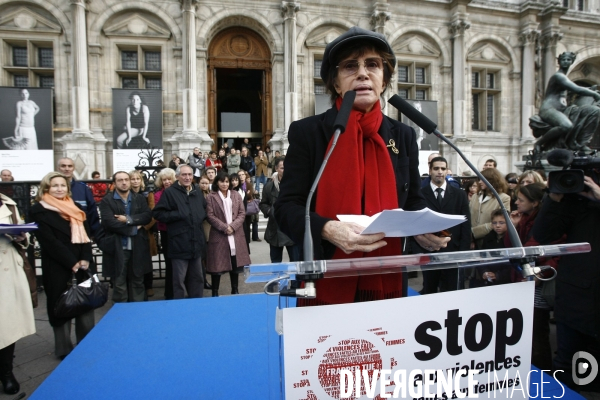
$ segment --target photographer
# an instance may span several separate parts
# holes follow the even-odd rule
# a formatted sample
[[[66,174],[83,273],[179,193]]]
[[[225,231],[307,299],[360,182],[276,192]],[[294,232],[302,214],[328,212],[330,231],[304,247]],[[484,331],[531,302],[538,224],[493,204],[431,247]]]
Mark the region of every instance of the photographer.
[[[560,380],[576,391],[600,390],[600,378],[585,386],[577,386],[574,382],[572,372],[572,358],[577,351],[587,351],[600,361],[600,190],[598,184],[599,175],[592,170],[590,176],[585,176],[584,181],[587,191],[575,194],[550,193],[543,205],[533,228],[533,236],[540,244],[548,244],[566,234],[566,243],[574,243],[587,242],[591,244],[591,252],[564,256],[559,261],[560,273],[556,278],[555,318],[557,322],[557,352],[553,362],[554,370],[564,370],[556,375]]]

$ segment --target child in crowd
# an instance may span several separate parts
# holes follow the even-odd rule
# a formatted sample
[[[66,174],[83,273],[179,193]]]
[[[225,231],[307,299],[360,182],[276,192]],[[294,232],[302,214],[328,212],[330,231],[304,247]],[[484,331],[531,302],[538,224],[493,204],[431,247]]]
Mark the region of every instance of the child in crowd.
[[[492,218],[491,222],[493,230],[484,237],[481,250],[490,250],[504,248],[504,237],[507,232],[507,222],[505,219],[501,209],[497,209],[492,212]],[[482,279],[485,285],[502,284],[511,282],[509,266],[487,266],[478,268],[479,274],[478,278]]]

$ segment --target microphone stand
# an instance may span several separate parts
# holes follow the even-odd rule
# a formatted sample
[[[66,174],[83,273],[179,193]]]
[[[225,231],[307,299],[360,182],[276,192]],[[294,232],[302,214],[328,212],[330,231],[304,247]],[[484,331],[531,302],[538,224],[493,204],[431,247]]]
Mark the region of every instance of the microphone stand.
[[[489,182],[481,173],[467,158],[457,146],[455,145],[437,129],[437,125],[403,99],[396,94],[387,101],[393,106],[428,133],[434,135],[447,144],[458,153],[462,159],[477,176],[481,180],[485,183],[492,193],[500,206],[503,214],[507,223],[509,237],[514,246],[519,247],[524,247],[504,205],[498,193]],[[552,280],[556,275],[554,268],[550,267],[554,272],[554,276],[549,279],[538,276],[542,269],[529,264],[535,260],[532,256],[526,258],[511,260],[523,277],[531,280],[535,276],[542,280]]]
[[[325,168],[332,153],[336,146],[339,137],[345,130],[356,95],[356,91],[349,91],[344,94],[341,106],[333,126],[335,130],[330,147],[322,163],[315,179],[308,194],[305,209],[305,227],[303,248],[304,256],[304,261],[309,263],[310,267],[306,268],[306,273],[302,274],[296,274],[296,282],[292,281],[292,286],[288,289],[286,288],[280,291],[280,296],[308,298],[316,298],[316,289],[314,281],[323,278],[325,270],[325,264],[323,260],[314,260],[314,250],[311,232],[310,217],[310,207],[312,199]],[[299,282],[305,282],[304,288],[299,288]]]

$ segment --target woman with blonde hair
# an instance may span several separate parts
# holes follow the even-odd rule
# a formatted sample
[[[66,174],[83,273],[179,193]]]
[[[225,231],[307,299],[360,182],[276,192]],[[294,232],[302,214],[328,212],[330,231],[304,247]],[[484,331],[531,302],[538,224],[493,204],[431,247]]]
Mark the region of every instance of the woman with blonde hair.
[[[154,195],[147,191],[145,191],[145,185],[142,173],[138,170],[134,170],[129,172],[131,186],[131,190],[136,193],[141,194],[147,199],[148,206],[151,210],[155,207]],[[150,253],[151,257],[157,256],[158,252],[157,243],[154,235],[152,231],[156,221],[152,218],[151,222],[142,227],[148,232],[148,238]],[[153,271],[151,271],[144,275],[144,284],[147,297],[151,297],[154,296],[153,285]]]
[[[165,291],[164,295],[166,300],[173,299],[172,263],[170,258],[168,256],[168,240],[167,225],[159,221],[156,221],[156,225],[160,236],[160,244],[165,262]],[[170,168],[165,168],[158,173],[155,182],[155,186],[156,190],[153,195],[154,199],[154,204],[157,204],[165,189],[171,186],[176,180],[175,171]]]
[[[53,328],[55,340],[55,355],[62,359],[74,349],[71,340],[71,318],[62,318],[54,314],[54,307],[61,294],[67,291],[73,272],[76,276],[77,282],[81,283],[89,278],[88,273],[84,271],[89,269],[95,273],[95,267],[93,261],[89,225],[86,219],[86,214],[81,208],[71,197],[71,187],[67,178],[59,172],[51,172],[42,179],[36,199],[37,203],[30,209],[30,219],[38,225],[36,233],[41,249],[43,281],[47,299],[47,310],[50,324]],[[95,325],[94,310],[75,317],[75,321],[77,342],[79,343]]]
[[[545,183],[545,182],[541,175],[535,171],[531,170],[529,170],[524,172],[519,176],[518,181],[519,186],[525,186],[534,183]]]

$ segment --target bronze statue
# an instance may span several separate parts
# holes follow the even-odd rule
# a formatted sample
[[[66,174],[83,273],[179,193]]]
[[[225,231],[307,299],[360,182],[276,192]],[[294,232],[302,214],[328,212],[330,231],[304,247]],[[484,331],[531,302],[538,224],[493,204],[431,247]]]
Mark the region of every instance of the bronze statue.
[[[559,69],[550,79],[538,115],[533,116],[530,120],[530,125],[537,140],[535,144],[535,152],[540,153],[544,150],[549,150],[553,148],[564,148],[576,151],[592,151],[587,145],[591,140],[600,120],[600,94],[596,90],[596,85],[589,89],[577,85],[567,78],[567,72],[575,60],[577,54],[570,52],[564,52],[558,56]],[[571,105],[567,107],[567,92],[575,93],[579,96]]]

